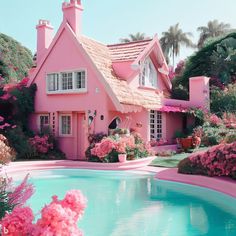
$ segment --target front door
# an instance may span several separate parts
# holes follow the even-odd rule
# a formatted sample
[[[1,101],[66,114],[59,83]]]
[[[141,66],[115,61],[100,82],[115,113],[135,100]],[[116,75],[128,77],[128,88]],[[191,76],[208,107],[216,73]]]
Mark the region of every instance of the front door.
[[[88,145],[87,138],[86,126],[85,113],[77,113],[77,118],[78,122],[77,131],[77,155],[79,160],[85,160],[85,152],[87,148]]]

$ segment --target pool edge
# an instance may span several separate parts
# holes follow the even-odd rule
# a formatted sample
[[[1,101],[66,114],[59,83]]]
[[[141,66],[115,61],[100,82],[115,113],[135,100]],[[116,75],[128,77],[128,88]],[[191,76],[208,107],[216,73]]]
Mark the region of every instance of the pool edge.
[[[217,191],[230,196],[234,198],[236,198],[236,181],[229,179],[231,178],[221,177],[211,177],[196,175],[191,175],[181,174],[177,172],[177,168],[173,168],[169,169],[163,170],[157,173],[155,177],[157,179],[176,182],[193,185],[206,188]]]

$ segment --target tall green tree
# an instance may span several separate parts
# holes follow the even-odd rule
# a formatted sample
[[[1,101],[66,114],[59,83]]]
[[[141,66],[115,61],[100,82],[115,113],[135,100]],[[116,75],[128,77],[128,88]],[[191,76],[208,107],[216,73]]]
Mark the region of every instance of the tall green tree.
[[[214,21],[209,21],[207,24],[207,26],[201,26],[197,28],[197,32],[198,30],[200,32],[200,36],[198,42],[198,48],[202,48],[205,42],[208,38],[212,38],[224,35],[228,33],[231,29],[231,28],[230,24],[226,24],[217,20],[212,20]]]
[[[179,55],[180,51],[180,47],[183,45],[187,47],[191,47],[194,48],[195,46],[190,38],[192,35],[192,33],[188,32],[183,32],[182,29],[179,28],[179,23],[175,24],[177,25],[171,26],[168,30],[168,31],[162,33],[163,36],[162,37],[160,40],[161,45],[164,53],[166,56],[171,56],[173,65],[174,67],[175,57]]]
[[[0,76],[4,78],[4,83],[6,83],[10,81],[11,80],[19,81],[23,79],[28,74],[28,70],[32,67],[33,63],[33,57],[31,51],[12,38],[4,34],[0,33]]]
[[[147,37],[146,38],[145,33],[142,33],[138,32],[134,34],[129,34],[129,37],[127,38],[122,38],[119,40],[123,43],[138,41],[142,40],[149,39],[149,37]]]

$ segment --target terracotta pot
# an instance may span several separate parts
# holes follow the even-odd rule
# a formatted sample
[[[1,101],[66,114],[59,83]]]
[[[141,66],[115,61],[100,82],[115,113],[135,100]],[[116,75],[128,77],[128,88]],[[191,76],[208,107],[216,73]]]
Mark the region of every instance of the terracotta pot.
[[[122,162],[126,162],[127,158],[127,154],[118,154],[118,156],[119,162],[124,163]]]
[[[185,138],[181,138],[180,141],[181,145],[184,150],[186,150],[192,147],[192,137],[189,137]]]

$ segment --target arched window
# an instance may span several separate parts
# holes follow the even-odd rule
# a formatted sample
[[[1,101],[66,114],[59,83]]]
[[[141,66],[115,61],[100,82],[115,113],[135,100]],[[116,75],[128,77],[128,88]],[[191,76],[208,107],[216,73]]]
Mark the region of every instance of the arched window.
[[[121,121],[120,117],[116,117],[110,122],[112,123],[110,123],[108,128],[111,129],[115,129],[119,128],[119,123],[120,125]]]
[[[149,58],[147,58],[144,63],[140,74],[139,76],[140,86],[148,87],[157,88],[157,72],[155,67],[151,59]]]

